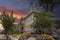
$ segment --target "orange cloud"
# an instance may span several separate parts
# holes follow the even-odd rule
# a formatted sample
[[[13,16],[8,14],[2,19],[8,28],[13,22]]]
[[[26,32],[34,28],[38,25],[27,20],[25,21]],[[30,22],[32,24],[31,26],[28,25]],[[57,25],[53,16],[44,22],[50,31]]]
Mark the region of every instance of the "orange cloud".
[[[24,17],[24,14],[16,12],[14,12],[13,15],[13,17],[18,18],[16,19],[20,19],[23,15]],[[3,12],[4,11],[0,11],[0,16]],[[11,13],[7,12],[6,12],[9,16]]]
[[[4,10],[7,14],[9,14],[10,16],[12,9],[14,14],[13,16],[17,18],[18,19],[19,19],[26,14],[24,12],[21,8],[19,9],[14,7],[8,6],[0,6],[0,16]]]
[[[4,11],[0,11],[0,16],[3,12]]]
[[[23,16],[21,15],[16,13],[12,16],[18,19],[19,19]]]

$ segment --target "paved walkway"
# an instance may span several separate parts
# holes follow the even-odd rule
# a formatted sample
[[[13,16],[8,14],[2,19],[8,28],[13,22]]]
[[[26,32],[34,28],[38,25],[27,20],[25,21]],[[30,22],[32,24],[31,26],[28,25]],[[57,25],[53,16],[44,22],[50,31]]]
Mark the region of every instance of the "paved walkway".
[[[5,40],[6,38],[4,34],[0,34],[0,40]],[[11,38],[13,40],[17,40],[19,39]]]
[[[0,34],[0,40],[2,40],[6,39],[6,38],[4,34]]]

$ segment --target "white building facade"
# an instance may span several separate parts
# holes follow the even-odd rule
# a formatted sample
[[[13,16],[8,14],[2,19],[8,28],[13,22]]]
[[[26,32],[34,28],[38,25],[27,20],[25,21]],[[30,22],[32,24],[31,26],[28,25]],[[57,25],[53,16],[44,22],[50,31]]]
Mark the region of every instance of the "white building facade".
[[[32,26],[31,25],[34,21],[34,13],[32,12],[37,12],[36,9],[35,5],[34,5],[32,0],[30,7],[29,5],[29,10],[28,14],[25,18],[24,23],[24,32],[34,32],[34,30]]]
[[[28,16],[24,21],[24,32],[33,32],[33,27],[31,25],[33,21],[34,15],[35,14],[31,14],[30,16],[29,14],[29,18]]]

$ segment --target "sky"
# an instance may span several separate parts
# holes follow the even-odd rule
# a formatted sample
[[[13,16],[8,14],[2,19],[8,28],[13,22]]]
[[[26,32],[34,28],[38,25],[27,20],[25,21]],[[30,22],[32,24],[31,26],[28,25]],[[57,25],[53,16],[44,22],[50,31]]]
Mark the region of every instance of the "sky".
[[[14,15],[14,17],[17,17],[18,19],[22,17],[20,16],[25,16],[27,13],[28,8],[29,4],[29,1],[27,0],[0,0],[0,12],[4,11],[9,12],[11,12],[13,9]]]
[[[18,17],[16,18],[19,19],[23,16],[25,16],[29,13],[27,13],[29,8],[30,2],[32,0],[0,0],[0,13],[3,11],[5,11],[10,14],[9,11],[10,13],[13,9],[14,13],[14,17]],[[54,10],[53,14],[54,14],[56,18],[60,18],[60,6],[57,6]]]

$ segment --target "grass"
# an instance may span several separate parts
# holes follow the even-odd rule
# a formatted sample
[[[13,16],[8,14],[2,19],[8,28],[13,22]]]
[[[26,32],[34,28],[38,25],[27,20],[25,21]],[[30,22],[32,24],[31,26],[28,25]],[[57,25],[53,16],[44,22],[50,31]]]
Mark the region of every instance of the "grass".
[[[10,36],[15,37],[17,37],[21,35],[19,34],[13,34]]]

